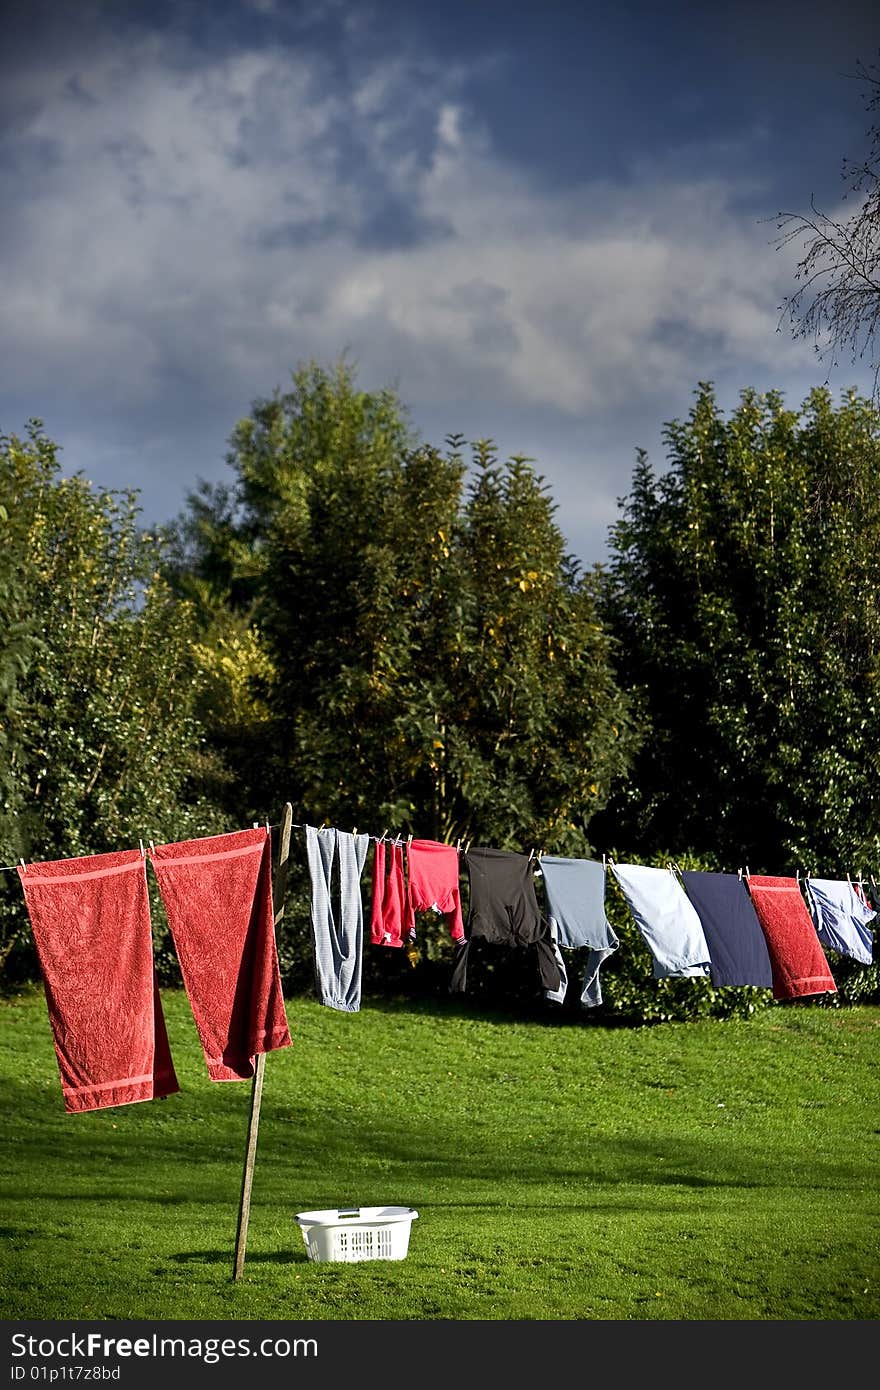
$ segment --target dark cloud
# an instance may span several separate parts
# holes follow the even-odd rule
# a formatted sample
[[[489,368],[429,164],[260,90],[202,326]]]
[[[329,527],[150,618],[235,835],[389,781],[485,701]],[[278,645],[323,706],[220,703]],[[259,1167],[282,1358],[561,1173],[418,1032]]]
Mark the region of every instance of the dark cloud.
[[[778,5],[533,4],[343,0],[203,0],[14,2],[6,5],[0,69],[0,250],[6,272],[0,331],[11,345],[0,386],[0,428],[19,431],[36,414],[64,447],[63,460],[109,486],[140,486],[150,523],[173,516],[199,476],[225,477],[225,442],[236,420],[308,358],[330,361],[349,347],[366,390],[394,384],[427,439],[495,437],[501,456],[527,452],[550,482],[570,546],[587,562],[600,557],[639,446],[663,467],[662,423],[687,413],[697,381],[713,379],[726,408],[744,386],[779,387],[797,404],[820,378],[809,352],[776,332],[777,308],[794,266],[773,250],[770,217],[786,202],[807,206],[811,192],[837,197],[841,159],[863,137],[864,111],[850,71],[876,28],[872,5]]]

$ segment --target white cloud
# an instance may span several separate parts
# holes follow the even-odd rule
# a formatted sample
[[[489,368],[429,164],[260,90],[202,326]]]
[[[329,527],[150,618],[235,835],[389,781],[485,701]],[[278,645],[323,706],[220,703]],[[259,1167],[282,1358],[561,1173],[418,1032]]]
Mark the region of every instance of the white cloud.
[[[461,148],[463,141],[461,125],[462,121],[462,113],[459,107],[450,103],[444,103],[439,109],[437,124],[438,137],[443,144],[454,149]]]
[[[410,383],[421,397],[449,389],[437,365],[459,358],[459,375],[490,375],[502,391],[569,411],[626,400],[629,393],[694,375],[693,343],[726,356],[747,355],[770,365],[781,349],[773,335],[780,269],[762,232],[731,211],[732,190],[713,180],[594,185],[548,196],[494,159],[485,137],[453,99],[442,74],[415,73],[400,60],[371,68],[347,96],[305,60],[289,54],[248,52],[194,71],[172,64],[157,39],[135,52],[109,55],[79,77],[79,95],[57,89],[25,132],[37,166],[43,149],[54,152],[50,167],[33,171],[31,197],[17,208],[6,253],[13,288],[5,310],[23,329],[23,355],[66,362],[77,337],[90,336],[88,359],[114,375],[123,398],[136,377],[138,393],[168,338],[201,347],[207,372],[236,351],[236,337],[263,337],[266,361],[286,345],[271,338],[304,326],[297,351],[325,353],[353,340],[366,364],[371,354],[425,363],[426,376]],[[388,192],[441,235],[392,249],[362,247],[359,233]],[[433,110],[434,149],[420,148],[416,119]]]

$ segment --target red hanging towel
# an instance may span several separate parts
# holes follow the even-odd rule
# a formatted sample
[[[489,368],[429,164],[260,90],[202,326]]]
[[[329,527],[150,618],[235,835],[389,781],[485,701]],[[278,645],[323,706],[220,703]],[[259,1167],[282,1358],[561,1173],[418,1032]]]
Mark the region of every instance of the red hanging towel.
[[[836,986],[820,943],[811,917],[795,877],[751,876],[746,880],[759,922],[765,937],[770,959],[773,997],[778,1000],[836,991]]]
[[[211,1080],[220,1081],[246,1079],[254,1075],[255,1055],[291,1045],[282,992],[275,937],[271,879],[271,834],[265,827],[150,848],[150,857],[159,885],[182,974]]]
[[[444,914],[453,941],[461,941],[464,937],[464,930],[460,895],[459,854],[456,846],[434,841],[412,839],[407,845],[408,888],[407,893],[407,925],[414,928],[414,913],[435,908]]]
[[[405,904],[405,891],[402,844],[389,843],[388,870],[386,874],[386,857],[384,841],[380,840],[375,844],[373,864],[371,916],[371,944],[402,948]]]
[[[73,1113],[123,1105],[168,1095],[180,1090],[171,1057],[155,972],[144,857],[138,849],[29,865],[18,870],[31,923],[43,979],[66,1112]]]

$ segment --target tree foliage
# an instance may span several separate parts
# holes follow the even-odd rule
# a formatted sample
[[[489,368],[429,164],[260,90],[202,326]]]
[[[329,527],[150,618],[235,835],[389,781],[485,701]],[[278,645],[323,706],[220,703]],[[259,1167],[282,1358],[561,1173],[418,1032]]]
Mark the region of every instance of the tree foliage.
[[[456,437],[444,452],[418,441],[394,392],[361,392],[348,365],[342,361],[329,371],[313,363],[295,372],[290,390],[259,402],[233,432],[230,455],[235,489],[202,489],[179,529],[175,582],[187,593],[193,584],[210,584],[221,608],[244,616],[264,655],[265,673],[250,685],[273,709],[259,754],[250,748],[250,797],[292,800],[298,820],[398,830],[445,840],[481,838],[503,847],[544,844],[562,850],[587,847],[589,821],[626,768],[635,737],[627,706],[610,671],[610,640],[598,616],[593,582],[568,557],[543,480],[523,457],[499,464],[489,440],[476,445],[468,468]]]
[[[725,420],[708,384],[700,385],[690,417],[666,427],[670,469],[658,478],[641,453],[613,535],[603,612],[617,638],[618,676],[641,705],[650,727],[629,783],[602,817],[604,841],[638,853],[702,853],[721,868],[794,873],[796,869],[833,876],[875,867],[880,846],[880,552],[876,543],[880,529],[880,418],[870,402],[851,391],[836,409],[826,388],[813,390],[799,412],[787,409],[779,393],[743,391],[737,408]]]
[[[47,860],[136,846],[140,838],[174,839],[217,824],[196,793],[203,738],[194,714],[197,674],[191,658],[192,616],[159,574],[160,550],[155,539],[140,528],[135,494],[95,489],[81,476],[62,478],[55,445],[33,419],[25,437],[0,436],[0,855],[5,866],[23,859]],[[0,927],[4,959],[28,939],[20,885],[15,874],[0,875]]]

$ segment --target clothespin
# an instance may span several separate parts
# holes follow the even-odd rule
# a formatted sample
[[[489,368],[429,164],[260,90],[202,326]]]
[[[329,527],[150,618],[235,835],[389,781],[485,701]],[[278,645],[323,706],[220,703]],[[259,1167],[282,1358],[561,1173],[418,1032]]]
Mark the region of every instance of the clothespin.
[[[456,851],[460,851],[461,841],[461,837],[459,837],[456,842]]]
[[[27,867],[23,858],[20,858],[19,862],[22,868],[23,872],[27,873]]]
[[[746,880],[750,880],[750,875],[748,865],[746,865],[745,868],[745,874]]]
[[[254,822],[253,824],[253,828],[255,829],[259,828],[259,822]]]
[[[353,836],[357,836],[357,828],[358,827],[354,826],[351,832]]]
[[[143,839],[139,839],[140,852],[143,859],[145,856],[144,844]]]
[[[414,838],[412,833],[410,833],[407,838],[407,847],[409,847],[413,839]]]
[[[383,830],[382,834],[377,843],[383,843],[388,833],[388,828]]]
[[[469,838],[465,845],[464,852],[466,855],[472,843],[472,839]]]
[[[155,848],[154,844],[152,840],[149,841],[150,848],[152,852],[155,852]]]

